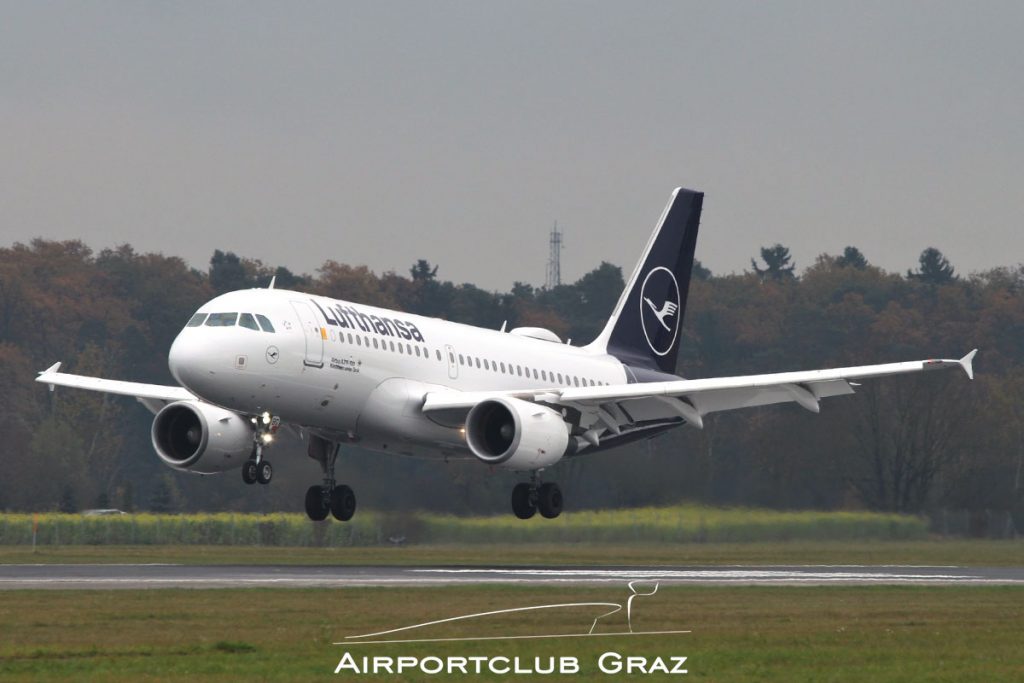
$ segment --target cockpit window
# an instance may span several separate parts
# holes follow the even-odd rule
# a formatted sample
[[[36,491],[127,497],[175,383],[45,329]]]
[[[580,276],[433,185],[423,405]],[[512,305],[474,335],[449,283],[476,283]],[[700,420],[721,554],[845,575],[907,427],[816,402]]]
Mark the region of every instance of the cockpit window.
[[[196,327],[201,326],[207,317],[207,313],[195,313],[192,317],[188,322],[186,326],[189,327]]]
[[[230,313],[216,313],[210,314],[205,324],[212,327],[227,327],[234,326],[238,317],[238,312],[232,312]]]
[[[252,314],[246,313],[242,313],[239,318],[238,322],[239,326],[253,330],[259,331],[259,328]]]
[[[263,330],[263,331],[272,333],[276,331],[273,326],[269,320],[266,316],[259,314],[254,315],[258,321],[260,326]]]

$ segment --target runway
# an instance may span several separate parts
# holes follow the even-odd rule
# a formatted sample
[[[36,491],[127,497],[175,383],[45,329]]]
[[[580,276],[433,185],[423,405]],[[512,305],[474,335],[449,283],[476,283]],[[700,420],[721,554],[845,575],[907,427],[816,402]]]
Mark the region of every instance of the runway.
[[[439,586],[485,584],[552,585],[600,585],[635,580],[657,581],[663,585],[795,585],[812,586],[835,585],[1024,585],[1024,567],[900,566],[835,566],[813,565],[775,566],[589,566],[451,567],[339,566],[291,566],[140,564],[0,564],[0,590],[30,589],[291,588],[343,588],[377,586]]]

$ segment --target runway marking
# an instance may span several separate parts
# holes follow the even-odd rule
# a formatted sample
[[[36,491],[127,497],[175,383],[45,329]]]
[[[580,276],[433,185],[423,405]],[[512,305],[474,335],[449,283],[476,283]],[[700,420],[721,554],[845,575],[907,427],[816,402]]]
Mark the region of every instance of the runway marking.
[[[1024,569],[1017,567],[970,567],[922,565],[834,565],[693,567],[610,567],[606,568],[536,567],[400,567],[374,566],[274,566],[188,565],[157,563],[63,565],[41,564],[0,565],[0,590],[24,588],[108,589],[187,588],[321,587],[334,588],[460,585],[588,585],[601,586],[626,580],[645,580],[677,585],[909,585],[1024,585]]]
[[[639,578],[670,580],[713,580],[736,581],[750,580],[769,581],[855,581],[965,581],[988,580],[984,577],[965,574],[892,574],[873,572],[813,572],[782,570],[568,570],[547,569],[539,570],[476,569],[412,569],[413,572],[437,574],[507,576],[523,576],[541,580],[562,577],[573,577],[581,580]]]

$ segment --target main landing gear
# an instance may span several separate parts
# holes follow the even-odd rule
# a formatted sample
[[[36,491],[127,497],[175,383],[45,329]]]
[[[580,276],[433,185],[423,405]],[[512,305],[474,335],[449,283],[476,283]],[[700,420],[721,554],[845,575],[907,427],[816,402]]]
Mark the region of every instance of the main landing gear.
[[[563,510],[563,496],[559,486],[554,481],[538,485],[537,474],[533,473],[530,481],[517,484],[513,489],[511,500],[514,514],[520,519],[530,519],[539,510],[542,516],[549,519],[557,518]]]
[[[342,484],[336,484],[334,474],[336,458],[340,449],[340,444],[329,444],[325,442],[321,445],[324,449],[322,457],[314,456],[320,461],[324,474],[323,484],[319,486],[310,486],[305,495],[305,510],[310,520],[319,521],[326,519],[329,514],[339,521],[348,521],[353,517],[356,507],[356,501],[355,494],[349,486]],[[310,452],[313,456],[313,443],[311,442]]]
[[[272,417],[269,413],[265,413],[258,418],[251,418],[255,426],[253,447],[250,457],[242,467],[242,476],[243,482],[250,485],[254,483],[269,484],[273,476],[273,468],[270,462],[263,458],[263,448],[272,442],[275,434],[280,425],[280,418]]]

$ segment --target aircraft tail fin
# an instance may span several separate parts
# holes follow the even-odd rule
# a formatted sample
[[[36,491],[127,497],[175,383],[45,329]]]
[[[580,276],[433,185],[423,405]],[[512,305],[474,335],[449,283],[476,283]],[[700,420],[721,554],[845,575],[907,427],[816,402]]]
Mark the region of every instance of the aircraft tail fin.
[[[603,331],[588,347],[611,354],[628,365],[669,373],[675,373],[683,317],[685,312],[704,193],[678,188],[674,192],[631,277]]]

